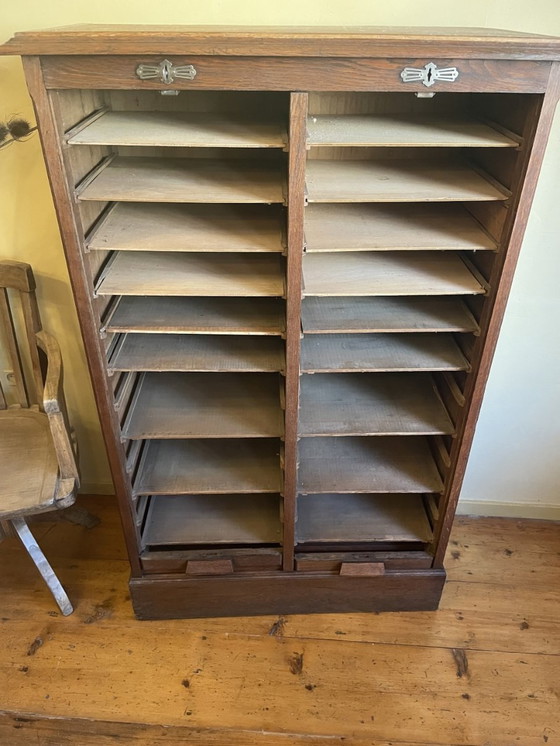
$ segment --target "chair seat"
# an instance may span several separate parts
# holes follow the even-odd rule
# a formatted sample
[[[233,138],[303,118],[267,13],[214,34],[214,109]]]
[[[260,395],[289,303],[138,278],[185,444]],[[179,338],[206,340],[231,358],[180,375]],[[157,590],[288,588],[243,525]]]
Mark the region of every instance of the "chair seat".
[[[38,411],[14,408],[0,411],[0,519],[5,520],[14,517],[48,510],[54,508],[58,482],[58,462],[53,443],[47,415]]]

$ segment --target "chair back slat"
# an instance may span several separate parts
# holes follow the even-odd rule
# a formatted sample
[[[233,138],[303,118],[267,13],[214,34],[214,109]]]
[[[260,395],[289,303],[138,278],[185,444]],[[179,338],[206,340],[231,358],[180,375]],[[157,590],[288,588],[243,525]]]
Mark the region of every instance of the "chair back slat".
[[[35,293],[34,291],[20,292],[20,298],[23,315],[31,366],[30,377],[32,381],[28,381],[28,396],[30,403],[37,404],[42,410],[43,372],[38,351],[36,334],[42,330]],[[31,384],[32,382],[33,394],[31,391]]]
[[[29,407],[29,400],[20,351],[18,346],[14,322],[8,299],[8,294],[6,288],[0,287],[0,336],[7,352],[8,362],[13,373],[15,386],[15,395],[17,402],[23,407]]]
[[[3,390],[1,380],[0,382],[0,411],[1,409],[5,409],[7,408],[6,401]]]

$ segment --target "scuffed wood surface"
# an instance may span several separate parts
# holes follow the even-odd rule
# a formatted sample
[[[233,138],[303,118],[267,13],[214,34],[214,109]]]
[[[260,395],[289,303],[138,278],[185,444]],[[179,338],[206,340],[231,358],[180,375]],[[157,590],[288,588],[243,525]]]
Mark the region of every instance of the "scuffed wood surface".
[[[103,746],[116,742],[138,746],[178,746],[186,742],[199,746],[287,746],[345,746],[470,746],[551,745],[557,740],[560,631],[560,524],[493,518],[457,518],[447,559],[449,577],[438,612],[201,619],[138,623],[133,617],[126,588],[128,568],[114,499],[95,497],[83,502],[103,520],[93,531],[65,523],[54,524],[40,540],[77,606],[74,616],[64,619],[54,611],[47,591],[13,538],[0,544],[0,591],[2,595],[0,677],[3,710],[0,714],[0,742],[16,746]],[[32,530],[45,531],[49,524],[39,523]]]

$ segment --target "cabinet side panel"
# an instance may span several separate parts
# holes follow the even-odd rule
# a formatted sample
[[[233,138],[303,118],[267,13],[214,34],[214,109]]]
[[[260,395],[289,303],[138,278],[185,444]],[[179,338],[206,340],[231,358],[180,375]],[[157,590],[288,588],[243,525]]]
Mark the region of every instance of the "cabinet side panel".
[[[510,289],[541,167],[548,138],[560,92],[559,64],[555,62],[551,69],[549,86],[543,98],[534,101],[532,109],[528,114],[523,135],[524,145],[514,179],[515,187],[504,229],[501,250],[494,265],[490,282],[490,295],[485,304],[480,322],[481,333],[473,353],[474,369],[467,383],[464,395],[469,404],[452,449],[450,477],[443,498],[443,508],[440,519],[435,531],[435,566],[442,566],[447,545],[481,406],[485,388],[504,315]]]
[[[43,83],[40,57],[24,57],[23,61],[27,85],[34,104],[48,174],[63,242],[87,358],[113,478],[118,498],[128,552],[134,576],[141,573],[138,555],[137,534],[130,501],[130,487],[122,457],[122,448],[118,434],[118,425],[113,407],[103,362],[105,354],[101,346],[91,299],[93,294],[82,253],[83,238],[80,221],[67,178],[57,125],[51,101]]]

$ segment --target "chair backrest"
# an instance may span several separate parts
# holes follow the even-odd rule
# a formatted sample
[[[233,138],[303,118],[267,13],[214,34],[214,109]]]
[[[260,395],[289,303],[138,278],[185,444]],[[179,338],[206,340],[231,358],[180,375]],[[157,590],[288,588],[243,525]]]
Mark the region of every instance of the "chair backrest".
[[[0,378],[0,409],[4,409],[10,404],[18,404],[25,409],[36,404],[42,410],[43,368],[35,334],[42,329],[35,292],[35,281],[31,266],[26,263],[11,261],[0,261],[0,346],[2,353],[4,368],[13,372],[13,386],[2,388],[2,382]]]

